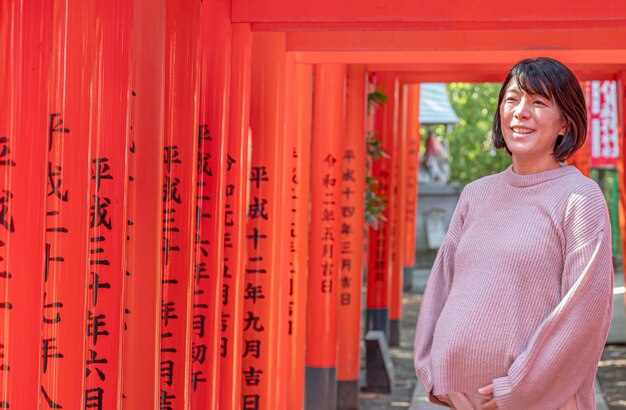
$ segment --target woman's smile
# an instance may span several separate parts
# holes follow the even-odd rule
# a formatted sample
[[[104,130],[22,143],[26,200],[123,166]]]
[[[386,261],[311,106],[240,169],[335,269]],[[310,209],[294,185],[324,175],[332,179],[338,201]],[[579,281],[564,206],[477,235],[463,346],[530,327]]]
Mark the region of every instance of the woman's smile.
[[[514,136],[517,134],[522,136],[526,136],[534,132],[536,130],[529,128],[517,126],[513,126],[515,127],[511,127],[512,132],[513,130]]]
[[[502,134],[507,147],[511,153],[516,170],[520,162],[526,162],[530,161],[536,164],[544,164],[539,167],[547,169],[554,166],[557,162],[553,156],[554,149],[558,136],[565,133],[565,122],[560,111],[554,102],[543,96],[523,91],[514,80],[507,86],[504,98],[499,108],[502,122]]]

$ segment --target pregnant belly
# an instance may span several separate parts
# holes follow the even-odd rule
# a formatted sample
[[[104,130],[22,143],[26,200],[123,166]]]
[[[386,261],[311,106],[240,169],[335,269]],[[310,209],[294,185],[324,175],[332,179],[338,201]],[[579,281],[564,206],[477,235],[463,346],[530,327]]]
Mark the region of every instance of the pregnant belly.
[[[514,353],[512,348],[514,337],[511,323],[504,318],[494,318],[481,311],[480,307],[472,308],[465,306],[461,309],[451,305],[446,305],[438,321],[433,337],[433,342],[431,350],[431,361],[432,371],[435,379],[445,380],[451,377],[478,387],[490,383],[493,378],[505,375],[514,358]]]

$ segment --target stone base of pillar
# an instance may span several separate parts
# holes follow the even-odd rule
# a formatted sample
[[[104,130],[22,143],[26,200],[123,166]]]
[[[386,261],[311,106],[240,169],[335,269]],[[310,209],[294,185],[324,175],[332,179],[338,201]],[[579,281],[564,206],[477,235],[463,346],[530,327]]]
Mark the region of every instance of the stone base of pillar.
[[[364,391],[379,393],[391,393],[394,380],[394,371],[393,364],[391,360],[387,343],[384,334],[380,331],[370,331],[365,335],[366,355],[366,383],[364,387]]]
[[[410,292],[414,291],[412,284],[413,284],[413,279],[415,268],[413,267],[403,267],[403,290],[406,291]]]
[[[396,347],[400,346],[400,325],[401,321],[399,320],[390,320],[389,325],[389,346]]]
[[[338,391],[337,396],[337,410],[359,410],[359,380],[355,380],[351,381],[338,381],[337,386]]]
[[[335,409],[337,406],[337,391],[336,368],[325,368],[305,366],[305,410],[324,410]]]
[[[367,308],[366,313],[366,331],[380,331],[384,333],[386,339],[388,338],[389,332],[388,326],[389,326],[389,308]]]

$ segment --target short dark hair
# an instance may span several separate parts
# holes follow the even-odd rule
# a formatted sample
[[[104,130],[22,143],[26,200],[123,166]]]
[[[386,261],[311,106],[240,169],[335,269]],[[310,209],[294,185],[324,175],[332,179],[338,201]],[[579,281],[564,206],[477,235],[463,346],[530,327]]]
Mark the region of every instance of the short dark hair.
[[[553,154],[558,162],[564,161],[573,155],[585,142],[587,130],[587,114],[584,96],[583,92],[577,79],[570,69],[558,61],[548,57],[540,57],[535,59],[525,59],[520,61],[513,66],[503,83],[499,95],[497,108],[494,117],[492,129],[492,141],[495,148],[505,148],[510,155],[511,153],[506,144],[502,134],[500,111],[500,107],[509,83],[514,80],[522,91],[529,94],[536,94],[548,99],[554,103],[560,111],[566,123],[566,130],[565,135],[557,137]]]

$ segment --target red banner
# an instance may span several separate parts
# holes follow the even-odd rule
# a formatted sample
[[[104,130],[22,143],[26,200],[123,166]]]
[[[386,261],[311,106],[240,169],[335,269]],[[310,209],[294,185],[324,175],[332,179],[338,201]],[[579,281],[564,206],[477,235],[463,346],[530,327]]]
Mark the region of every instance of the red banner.
[[[585,94],[587,105],[588,119],[588,139],[590,143],[591,167],[613,166],[617,166],[619,158],[618,133],[618,127],[616,81],[606,80],[608,81],[588,81],[585,85]]]

